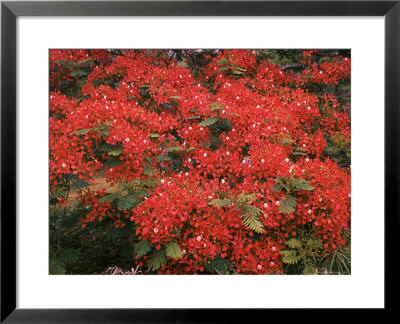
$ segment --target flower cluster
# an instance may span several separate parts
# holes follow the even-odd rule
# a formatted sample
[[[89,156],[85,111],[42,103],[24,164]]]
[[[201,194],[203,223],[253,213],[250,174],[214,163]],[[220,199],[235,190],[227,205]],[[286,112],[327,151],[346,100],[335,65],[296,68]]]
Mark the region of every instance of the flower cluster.
[[[350,167],[340,154],[350,154],[350,118],[343,102],[333,92],[315,93],[313,85],[336,85],[350,78],[350,58],[338,55],[326,60],[317,60],[318,50],[304,51],[295,70],[284,68],[258,56],[255,50],[221,50],[203,54],[203,66],[193,68],[193,56],[197,60],[202,52],[181,51],[179,56],[172,50],[50,50],[50,187],[53,194],[76,191],[81,205],[86,206],[88,211],[79,221],[82,227],[91,222],[108,220],[113,227],[123,227],[130,222],[134,222],[138,244],[132,257],[149,271],[161,273],[232,273],[283,274],[284,270],[280,252],[287,241],[307,229],[317,237],[328,252],[347,243],[342,234],[350,228]],[[90,186],[98,176],[104,178],[108,185],[97,191]],[[65,205],[68,197],[66,193],[59,201]]]

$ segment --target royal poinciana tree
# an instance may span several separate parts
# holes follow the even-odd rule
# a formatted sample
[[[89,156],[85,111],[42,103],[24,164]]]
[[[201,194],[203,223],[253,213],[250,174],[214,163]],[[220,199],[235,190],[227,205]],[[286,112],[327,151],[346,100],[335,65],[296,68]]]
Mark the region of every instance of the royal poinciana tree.
[[[350,57],[345,51],[307,50],[280,51],[249,50],[50,50],[50,203],[65,210],[75,203],[82,209],[77,224],[82,229],[95,222],[101,222],[112,228],[129,228],[132,267],[139,265],[143,273],[190,274],[212,273],[269,274],[289,273],[293,267],[301,267],[301,273],[309,274],[317,272],[324,258],[344,258],[348,261],[343,249],[350,246],[350,120],[349,111]],[[108,185],[92,189],[93,180],[102,176]],[[71,201],[71,191],[79,196],[75,202]]]

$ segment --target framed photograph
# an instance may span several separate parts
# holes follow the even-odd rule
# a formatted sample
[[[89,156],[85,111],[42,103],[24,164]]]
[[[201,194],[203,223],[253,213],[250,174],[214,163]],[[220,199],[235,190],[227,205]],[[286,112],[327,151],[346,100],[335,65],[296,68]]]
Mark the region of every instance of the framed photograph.
[[[395,303],[389,296],[398,280],[393,267],[398,226],[399,104],[400,4],[396,1],[131,1],[122,2],[4,1],[1,10],[1,322],[162,322],[231,321],[239,311],[292,308],[358,308],[391,309]]]

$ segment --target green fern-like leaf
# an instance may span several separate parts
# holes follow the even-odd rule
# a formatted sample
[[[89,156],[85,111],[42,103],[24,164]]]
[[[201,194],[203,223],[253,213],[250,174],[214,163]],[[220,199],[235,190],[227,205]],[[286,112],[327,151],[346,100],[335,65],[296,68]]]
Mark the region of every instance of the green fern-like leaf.
[[[117,239],[121,234],[121,230],[118,228],[110,228],[107,232],[107,236],[111,237],[113,239]]]
[[[283,199],[280,202],[279,208],[281,212],[288,214],[294,213],[297,202],[296,198],[290,195],[285,195]]]
[[[115,192],[113,193],[107,194],[107,195],[99,199],[98,202],[102,203],[107,202],[113,201],[114,200],[118,198],[119,197],[119,193]]]
[[[199,123],[198,126],[209,126],[217,122],[219,118],[217,117],[211,117]]]
[[[55,63],[59,64],[63,67],[71,68],[75,68],[76,67],[76,63],[72,61],[58,60],[56,60]]]
[[[54,199],[54,198],[58,198],[65,197],[67,195],[67,191],[63,190],[57,190],[57,191],[53,193],[51,197]]]
[[[271,187],[273,191],[278,192],[282,190],[283,188],[284,190],[284,186],[280,183],[277,183],[275,184]]]
[[[230,69],[230,67],[228,66],[224,66],[226,67],[222,67],[217,70],[219,72],[224,71]]]
[[[228,272],[231,266],[231,264],[228,259],[223,259],[218,255],[216,255],[214,259],[209,259],[204,265],[207,271],[211,273],[216,273],[217,271],[220,273],[224,274]]]
[[[301,190],[311,191],[315,189],[315,188],[308,183],[310,182],[302,179],[296,179],[296,181],[294,183],[295,188]]]
[[[82,179],[78,178],[74,180],[71,185],[72,189],[76,190],[80,190],[82,189],[90,186],[90,183],[88,183]]]
[[[136,257],[140,257],[145,255],[149,252],[151,251],[151,247],[149,242],[146,240],[144,241],[140,241],[139,243],[135,244],[134,248],[134,252],[136,256]]]
[[[110,144],[106,143],[104,144],[103,144],[99,146],[99,150],[102,152],[108,152],[112,150],[114,146]]]
[[[239,196],[238,200],[238,204],[247,204],[253,200],[257,197],[257,193],[248,194],[244,194],[243,192],[243,194]]]
[[[77,65],[80,66],[90,65],[90,64],[94,63],[94,59],[93,58],[90,58],[83,60],[78,63]]]
[[[306,242],[307,246],[313,249],[320,249],[324,246],[323,245],[317,238],[313,239],[310,239]]]
[[[49,272],[50,274],[55,275],[65,274],[65,264],[57,258],[55,257],[51,257],[50,259]]]
[[[175,259],[180,259],[183,255],[183,254],[179,246],[176,242],[169,242],[166,247],[166,251],[165,251],[167,256],[172,258]]]
[[[218,64],[219,65],[223,65],[230,64],[230,61],[228,56],[226,56],[222,58],[217,62]]]
[[[173,147],[169,147],[165,149],[167,152],[173,152],[180,151],[183,149],[180,147],[175,146]]]
[[[154,254],[152,258],[149,262],[149,271],[155,271],[159,269],[166,264],[166,256],[164,250],[160,250]]]
[[[257,216],[255,216],[251,214],[243,214],[242,217],[242,222],[244,225],[257,233],[263,233],[264,231],[263,225]]]
[[[296,251],[294,250],[282,250],[280,252],[282,256],[282,261],[287,264],[297,264],[301,258],[302,257],[298,256]]]
[[[88,129],[82,129],[78,130],[72,134],[77,135],[79,136],[84,135],[88,133],[94,129],[90,128]]]
[[[81,69],[77,69],[73,71],[69,74],[72,76],[86,76],[87,74],[87,72]]]
[[[225,207],[233,203],[232,202],[231,200],[215,199],[217,200],[213,200],[207,204],[210,206],[221,207]]]
[[[306,153],[295,151],[290,154],[296,155],[303,156],[307,155],[306,154]]]
[[[166,155],[158,155],[157,158],[158,161],[171,161],[172,159],[170,156]]]
[[[114,148],[109,152],[108,151],[108,155],[115,156],[119,156],[123,151],[123,147],[118,146]]]
[[[304,269],[303,270],[303,274],[306,275],[314,275],[316,274],[315,269],[312,265],[306,265]]]
[[[214,103],[210,105],[211,111],[219,110],[223,110],[224,108],[222,104],[217,102],[215,103]]]
[[[333,154],[341,152],[342,150],[341,148],[334,146],[329,146],[325,148],[325,152],[329,154]]]
[[[289,138],[284,138],[280,140],[280,141],[283,146],[285,146],[289,145],[293,143],[293,140]]]
[[[246,209],[245,207],[244,212],[245,214],[249,214],[257,217],[261,215],[261,210],[256,207],[249,205],[250,206],[246,206]]]
[[[107,136],[111,135],[110,134],[110,131],[107,129],[103,129],[105,130],[102,130],[99,132],[97,134],[98,137]]]
[[[63,263],[71,263],[76,261],[79,260],[80,255],[80,251],[78,250],[67,248],[63,248],[58,255],[58,259]]]
[[[146,197],[150,196],[149,195],[149,192],[146,190],[138,190],[135,194],[136,196],[141,198]]]
[[[302,247],[302,242],[300,240],[293,238],[289,240],[286,243],[287,246],[292,249],[297,249]]]
[[[127,196],[121,197],[118,200],[118,208],[121,210],[127,210],[131,209],[135,206],[137,202],[135,197],[133,195],[129,194]]]
[[[154,170],[150,165],[146,165],[143,169],[143,174],[150,176],[152,176],[154,172]]]

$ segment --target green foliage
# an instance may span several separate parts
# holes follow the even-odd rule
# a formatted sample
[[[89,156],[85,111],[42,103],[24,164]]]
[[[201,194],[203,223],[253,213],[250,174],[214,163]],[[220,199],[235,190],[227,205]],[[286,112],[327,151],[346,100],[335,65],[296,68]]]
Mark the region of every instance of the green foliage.
[[[314,190],[315,188],[308,183],[310,182],[302,179],[295,179],[294,184],[295,188],[299,190],[303,190],[310,191]]]
[[[258,195],[254,193],[250,194],[243,192],[235,200],[225,199],[215,199],[208,203],[209,206],[219,207],[221,208],[226,207],[236,202],[236,209],[241,212],[242,220],[243,225],[249,228],[257,233],[263,233],[264,231],[263,225],[260,220],[261,210],[255,207],[256,206],[249,205]]]
[[[115,156],[119,156],[123,151],[123,147],[119,146],[115,146],[109,153],[108,151],[108,155]]]
[[[198,126],[208,126],[212,125],[218,121],[219,117],[211,117],[199,123]]]
[[[172,258],[175,259],[180,259],[183,255],[183,254],[179,246],[176,242],[169,242],[166,247],[166,249],[165,251],[167,256]]]
[[[216,103],[212,103],[210,106],[211,111],[219,110],[223,110],[224,108],[222,104],[217,102]]]
[[[263,225],[260,220],[259,217],[259,215],[254,215],[256,214],[249,212],[245,212],[247,213],[242,214],[242,222],[245,226],[258,233],[263,233],[264,231]]]
[[[351,163],[351,152],[350,143],[345,139],[338,136],[333,136],[325,140],[327,145],[324,150],[327,155],[340,166],[347,168]]]
[[[75,68],[77,66],[75,62],[73,61],[57,60],[54,62],[60,65],[64,68]]]
[[[286,193],[287,194],[291,194],[295,193],[300,190],[311,191],[315,189],[313,186],[311,186],[307,180],[299,178],[293,176],[288,178],[280,177],[276,177],[274,180],[277,182],[272,187],[273,190],[277,192],[282,191]]]
[[[114,193],[107,194],[107,195],[103,197],[98,200],[100,203],[109,202],[114,200],[118,198],[119,197],[119,193],[118,192],[114,192]]]
[[[238,197],[236,202],[239,210],[241,210],[242,220],[243,225],[244,225],[257,233],[263,233],[264,231],[263,225],[260,220],[261,210],[249,204],[257,197],[257,193],[247,194],[243,191]]]
[[[151,251],[151,247],[149,242],[146,239],[145,241],[141,241],[136,244],[135,244],[134,248],[134,252],[137,257],[140,257],[145,255],[149,252]]]
[[[233,202],[231,200],[221,199],[215,199],[208,203],[209,206],[221,207],[225,207],[231,205]]]
[[[278,183],[274,184],[271,188],[274,190],[272,191],[278,192],[283,190],[284,189],[284,185],[281,183]]]
[[[158,161],[169,161],[173,160],[170,156],[166,155],[158,155],[157,158]]]
[[[305,275],[314,275],[316,273],[316,269],[311,265],[307,264],[304,268],[303,273]]]
[[[166,264],[166,255],[164,250],[162,249],[158,251],[157,251],[150,260],[148,264],[149,266],[149,271],[155,271],[159,269]]]
[[[183,149],[180,147],[175,146],[166,148],[164,149],[168,152],[175,152],[180,151]]]
[[[321,258],[318,263],[318,266],[322,269],[326,270],[329,274],[351,274],[351,254],[350,237],[350,233],[347,233],[348,244],[344,246],[339,247],[335,250],[331,252],[324,252]]]
[[[109,159],[108,159],[106,163],[107,167],[111,168],[121,165],[123,162],[117,157],[113,157]]]
[[[53,204],[53,200],[55,204],[58,200],[56,199],[58,198],[66,197],[68,193],[68,192],[62,189],[58,189],[50,195],[50,204]]]
[[[205,264],[205,268],[208,272],[213,274],[216,273],[225,274],[229,274],[230,272],[229,271],[231,267],[231,264],[229,260],[221,258],[219,255],[216,255],[214,259],[209,259]]]
[[[280,141],[283,146],[287,146],[292,144],[293,142],[294,141],[290,138],[284,138],[280,140]]]
[[[83,60],[78,63],[78,66],[81,66],[90,65],[94,63],[94,59],[93,58],[89,58],[84,60]]]
[[[86,188],[90,186],[90,183],[88,183],[82,179],[81,178],[77,178],[72,181],[71,188],[75,190],[80,190],[84,188]]]
[[[280,252],[282,256],[282,261],[287,264],[296,264],[300,261],[301,257],[299,256],[295,250],[283,250]]]
[[[119,197],[117,205],[120,210],[127,210],[131,209],[137,205],[137,201],[134,195],[130,194],[128,194],[128,195],[120,197]]]
[[[293,147],[293,152],[290,154],[293,156],[305,156],[306,154],[307,149],[302,147]]]
[[[294,238],[291,239],[286,242],[286,244],[289,248],[294,249],[301,248],[302,244],[303,243],[299,240]]]
[[[245,192],[241,192],[243,193],[239,196],[237,201],[238,205],[242,205],[240,206],[246,205],[256,198],[257,197],[257,193],[247,194]]]
[[[51,257],[50,260],[49,270],[49,274],[56,275],[65,274],[65,264],[56,257]]]
[[[107,236],[111,238],[116,239],[121,235],[121,229],[119,228],[115,228],[114,227],[110,228],[107,232]]]
[[[73,70],[70,74],[72,76],[86,76],[87,74],[88,73],[84,70],[80,69],[75,69],[77,70]]]
[[[280,202],[279,208],[282,213],[290,214],[294,212],[297,205],[296,193],[302,190],[307,191],[311,191],[315,189],[314,187],[310,185],[308,181],[304,179],[298,178],[292,176],[287,178],[281,177],[276,177],[275,179],[276,183],[271,187],[273,191],[278,192],[284,192],[285,194],[284,198]]]
[[[294,212],[297,205],[297,201],[296,198],[290,195],[285,195],[283,199],[280,201],[279,210],[283,213],[290,214]]]
[[[49,228],[50,252],[49,273],[54,274],[99,274],[112,265],[117,265],[125,269],[130,269],[136,265],[136,261],[132,258],[132,250],[137,240],[133,226],[130,222],[123,228],[115,228],[107,217],[102,221],[89,223],[85,228],[77,225],[78,220],[86,215],[89,210],[91,210],[79,205],[67,206],[66,208],[55,205],[50,207],[50,221]],[[131,251],[126,252],[127,249]]]
[[[79,249],[67,248],[59,248],[61,249],[57,253],[51,250],[50,253],[49,274],[57,275],[60,274],[65,274],[67,265],[77,261],[80,257],[80,251]]]
[[[294,274],[314,275],[318,273],[325,274],[335,274],[339,273],[344,274],[350,274],[351,263],[350,256],[350,244],[348,244],[343,247],[338,247],[334,252],[327,252],[319,239],[312,233],[312,228],[307,230],[301,230],[300,237],[292,238],[286,242],[288,249],[280,251],[282,258],[282,262],[287,265],[284,273]]]
[[[80,250],[78,249],[65,248],[61,250],[58,255],[58,260],[65,264],[66,263],[71,263],[77,261],[80,257]]]
[[[220,68],[217,70],[219,72],[227,70],[231,69],[230,68],[229,66],[225,66]]]
[[[78,130],[72,134],[80,136],[88,133],[94,129],[92,128],[88,128],[90,129],[82,129]]]
[[[154,174],[154,170],[150,165],[146,165],[143,169],[143,174],[150,176],[152,176]]]

